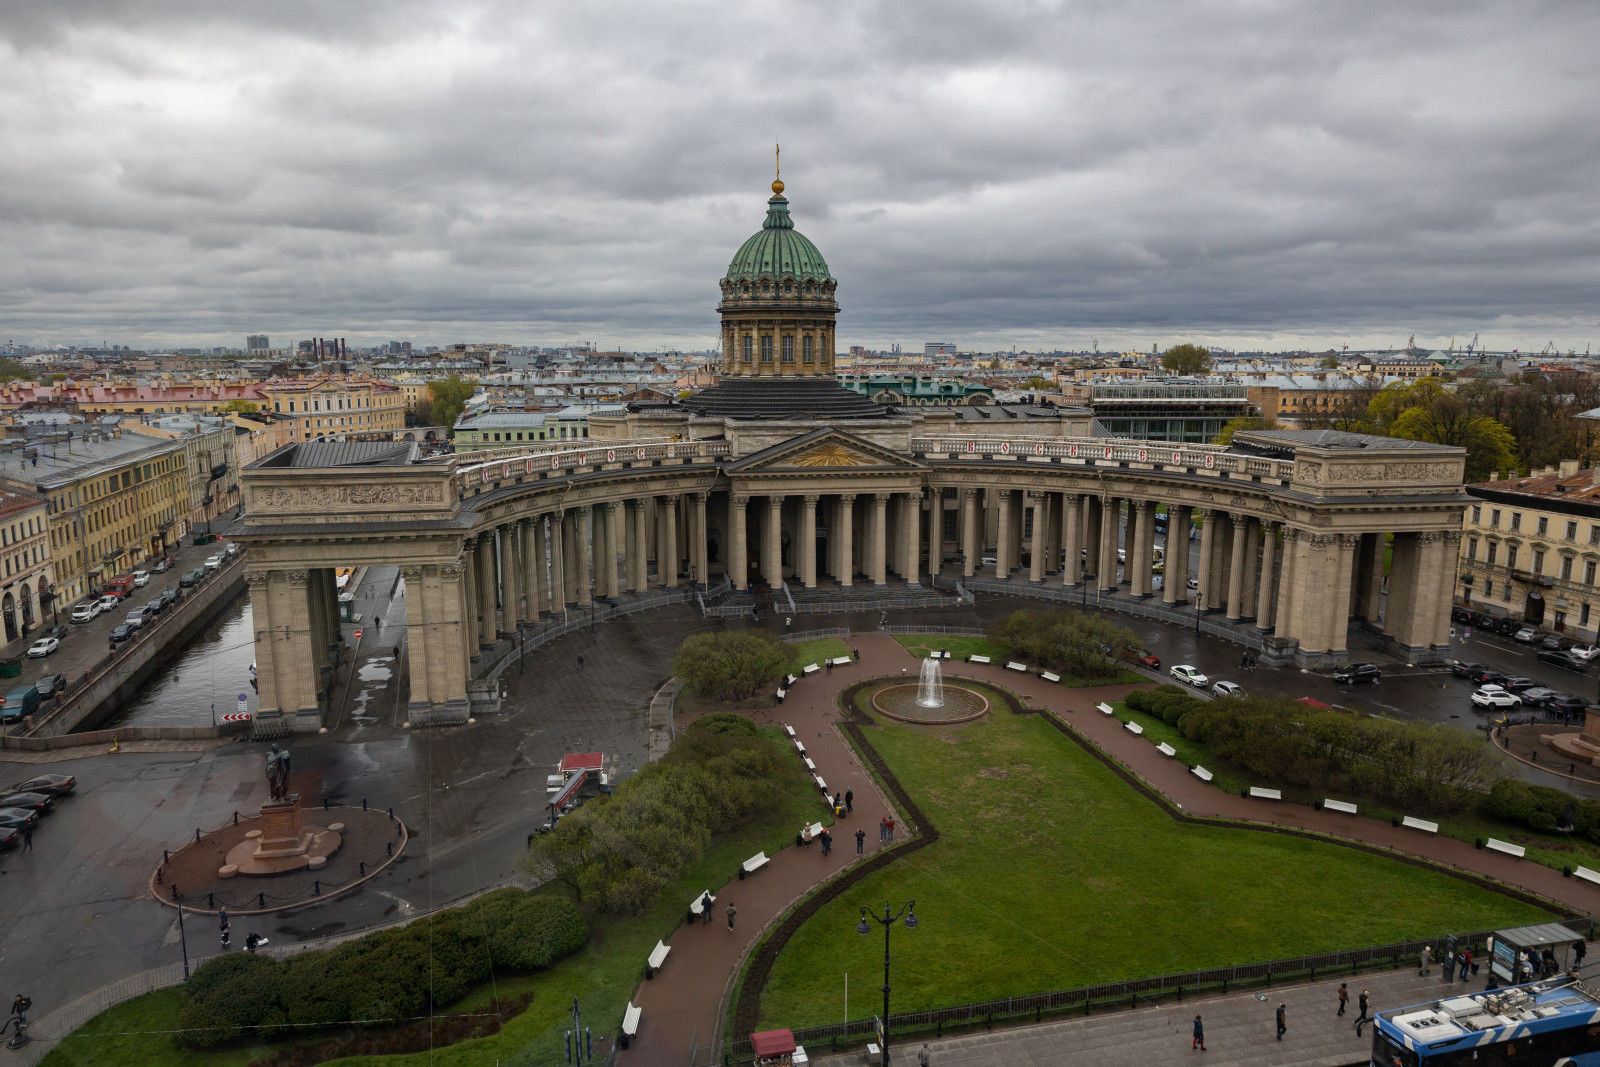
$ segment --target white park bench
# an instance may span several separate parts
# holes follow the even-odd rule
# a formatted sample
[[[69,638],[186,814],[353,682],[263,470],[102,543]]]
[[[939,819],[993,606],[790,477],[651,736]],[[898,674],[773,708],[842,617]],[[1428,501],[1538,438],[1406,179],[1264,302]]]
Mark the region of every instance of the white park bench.
[[[1191,773],[1203,781],[1208,783],[1212,781],[1214,776],[1212,772],[1209,771],[1202,766],[1198,764],[1191,769]]]
[[[1028,668],[1026,664],[1016,661],[1008,661],[1006,665],[1006,669],[1024,673],[1028,672]]]
[[[1142,735],[1144,731],[1142,726],[1137,722],[1130,720],[1124,724],[1126,729],[1135,735]]]
[[[835,666],[840,666],[847,665],[853,662],[853,657],[849,656],[834,657],[830,662]]]
[[[619,1042],[619,1046],[624,1049],[628,1048],[630,1040],[637,1035],[642,1013],[642,1009],[629,1001],[621,1026],[622,1037]]]
[[[1354,803],[1324,798],[1323,803],[1323,809],[1354,815],[1358,813],[1358,806]]]
[[[1041,671],[1039,676],[1044,680],[1054,683],[1059,683],[1061,679],[1059,675],[1049,671]]]
[[[820,791],[826,796],[828,793],[828,788],[824,779],[819,775],[814,775],[814,780]]]
[[[1573,876],[1590,882],[1596,884],[1600,884],[1600,872],[1597,872],[1583,866],[1574,867]]]
[[[807,751],[803,742],[796,739],[794,743],[798,753],[804,758],[807,756]]]
[[[976,654],[970,654],[967,658],[969,662],[987,664],[991,662],[990,657]]]
[[[1483,846],[1487,849],[1492,850],[1518,858],[1524,858],[1526,850],[1524,846],[1514,844],[1491,838],[1486,838]]]
[[[1439,827],[1437,822],[1428,821],[1408,816],[1404,816],[1401,821],[1401,826],[1432,834],[1437,832]]]
[[[939,650],[930,653],[928,658],[949,660],[950,654],[948,650]]]
[[[748,874],[752,874],[770,862],[766,854],[762,850],[742,863],[739,876],[741,880]]]
[[[809,674],[817,671],[821,669],[819,663],[812,663],[807,665],[803,669],[803,674]]]
[[[786,696],[786,688],[780,687],[775,691],[775,695],[778,701],[784,700]]]
[[[809,772],[815,775],[816,771],[816,766],[813,760],[808,756],[803,757],[805,765]]]
[[[1280,790],[1271,788],[1259,787],[1249,787],[1249,794],[1250,798],[1276,800],[1282,800],[1282,795]]]
[[[784,724],[783,728],[787,736],[792,739],[796,739],[796,732],[792,725],[788,724]]]
[[[1105,715],[1110,716],[1114,715],[1114,709],[1108,703],[1102,702],[1096,705],[1096,709]]]
[[[715,904],[717,898],[708,891],[696,896],[689,906],[689,911],[692,917],[704,917],[706,908]],[[709,896],[709,906],[706,900]]]
[[[820,835],[823,829],[823,825],[820,821],[810,824],[808,828],[812,838],[814,840]]]
[[[798,679],[794,674],[788,674],[785,678],[785,687],[791,687]]]
[[[661,967],[672,949],[659,939],[657,944],[647,959],[646,980],[653,980],[654,975]]]
[[[1158,750],[1166,757],[1171,758],[1176,756],[1176,750],[1169,743],[1162,742],[1157,745]]]

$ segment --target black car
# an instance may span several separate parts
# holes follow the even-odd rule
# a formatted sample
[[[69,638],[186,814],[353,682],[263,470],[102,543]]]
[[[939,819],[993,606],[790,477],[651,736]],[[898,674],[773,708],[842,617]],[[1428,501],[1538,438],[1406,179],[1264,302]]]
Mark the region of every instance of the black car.
[[[52,637],[58,640],[64,640],[70,633],[70,627],[66,625],[55,625],[45,630],[40,636],[45,637]]]
[[[38,821],[40,816],[38,811],[30,809],[18,808],[0,808],[0,827],[13,827],[18,829],[35,825]]]
[[[200,567],[186,572],[180,577],[179,582],[180,587],[187,588],[197,585],[205,576],[204,568]]]
[[[1508,680],[1508,676],[1491,668],[1481,667],[1470,676],[1471,680],[1481,685],[1490,684],[1501,684]]]
[[[1453,621],[1463,623],[1470,623],[1473,619],[1473,614],[1469,609],[1457,606],[1452,608],[1451,616]]]
[[[1335,670],[1332,677],[1337,684],[1350,685],[1359,682],[1370,682],[1375,683],[1381,678],[1381,671],[1375,664],[1367,663],[1355,663]]]
[[[1502,687],[1514,693],[1518,693],[1538,687],[1543,684],[1533,679],[1521,676],[1512,676],[1499,683]]]
[[[16,784],[11,791],[41,793],[58,797],[72,792],[76,785],[76,776],[54,773],[47,773]]]
[[[20,832],[17,828],[8,826],[0,827],[0,849],[5,849],[14,847],[20,842]]]
[[[1583,672],[1587,666],[1587,662],[1564,651],[1542,650],[1536,654],[1538,661],[1576,672]]]
[[[1454,677],[1471,679],[1475,678],[1476,673],[1484,669],[1483,665],[1469,661],[1453,661],[1450,666],[1451,673]]]
[[[1571,648],[1574,642],[1569,638],[1559,635],[1550,635],[1543,638],[1542,647],[1547,650],[1558,651],[1564,651]]]
[[[164,590],[159,599],[163,605],[163,609],[171,606],[177,603],[180,598],[180,593],[175,589],[169,588]]]
[[[167,606],[167,602],[159,596],[145,605],[145,609],[152,618],[161,614]]]
[[[19,808],[37,811],[42,814],[50,811],[54,803],[54,798],[47,794],[28,791],[11,793],[0,797],[0,808]]]
[[[132,638],[137,632],[137,627],[130,623],[125,622],[118,625],[112,629],[109,636],[112,643],[115,644]]]
[[[1544,707],[1548,710],[1562,714],[1581,713],[1587,706],[1587,702],[1577,697],[1564,694],[1558,694],[1545,700]]]
[[[59,695],[65,689],[66,681],[64,674],[58,672],[42,675],[35,682],[35,688],[41,698],[48,698]]]

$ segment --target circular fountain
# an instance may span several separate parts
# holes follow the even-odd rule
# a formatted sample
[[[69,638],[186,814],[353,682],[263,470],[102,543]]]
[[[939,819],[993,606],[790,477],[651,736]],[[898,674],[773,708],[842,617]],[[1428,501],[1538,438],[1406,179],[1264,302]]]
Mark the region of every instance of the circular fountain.
[[[947,725],[967,722],[987,714],[989,702],[983,695],[959,685],[945,686],[942,675],[942,662],[936,655],[923,660],[918,682],[886,686],[872,694],[872,704],[877,711],[897,721],[927,725]]]

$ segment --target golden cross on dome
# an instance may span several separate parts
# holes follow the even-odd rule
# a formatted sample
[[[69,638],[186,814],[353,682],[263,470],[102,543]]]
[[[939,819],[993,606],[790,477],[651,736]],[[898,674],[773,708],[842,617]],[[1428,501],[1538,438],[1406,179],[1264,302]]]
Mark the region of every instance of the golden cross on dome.
[[[771,185],[774,195],[781,195],[784,189],[784,184],[781,180],[781,144],[775,144],[775,180]]]

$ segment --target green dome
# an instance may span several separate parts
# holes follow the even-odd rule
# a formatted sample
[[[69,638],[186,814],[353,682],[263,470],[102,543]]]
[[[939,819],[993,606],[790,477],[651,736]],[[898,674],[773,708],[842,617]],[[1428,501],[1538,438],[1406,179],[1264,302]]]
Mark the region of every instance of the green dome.
[[[822,281],[831,281],[827,266],[820,252],[811,241],[796,231],[788,210],[788,202],[782,195],[775,195],[768,201],[769,207],[762,230],[748,239],[735,254],[726,273],[726,278],[732,280],[754,280],[762,277]]]

